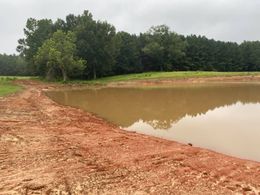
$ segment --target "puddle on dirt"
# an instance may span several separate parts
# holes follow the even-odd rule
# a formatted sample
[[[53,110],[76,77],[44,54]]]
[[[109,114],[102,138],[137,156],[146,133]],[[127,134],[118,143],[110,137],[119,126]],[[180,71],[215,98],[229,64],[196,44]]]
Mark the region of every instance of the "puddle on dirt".
[[[195,146],[206,148],[229,155],[252,160],[260,161],[260,85],[247,83],[241,84],[231,84],[223,83],[221,84],[198,84],[180,85],[172,87],[125,88],[112,88],[90,89],[74,90],[56,91],[48,92],[48,96],[57,102],[62,104],[80,108],[93,113],[110,121],[129,131],[134,131],[184,143],[191,143]]]

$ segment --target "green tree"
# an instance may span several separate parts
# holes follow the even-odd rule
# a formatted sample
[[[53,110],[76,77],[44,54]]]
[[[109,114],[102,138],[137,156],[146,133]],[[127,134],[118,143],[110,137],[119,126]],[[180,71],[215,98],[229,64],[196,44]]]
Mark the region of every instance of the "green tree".
[[[46,40],[52,36],[54,30],[52,20],[47,19],[37,20],[33,18],[29,18],[26,23],[26,27],[24,30],[25,38],[21,39],[18,40],[18,44],[17,51],[23,56],[24,56],[26,61],[29,66],[29,68],[33,74],[41,75],[45,72],[44,67],[37,66],[34,62],[33,59],[37,52],[44,42]]]
[[[66,33],[60,30],[56,31],[51,38],[45,41],[43,45],[39,49],[34,59],[37,64],[42,64],[46,66],[46,78],[50,79],[51,78],[57,76],[57,71],[61,72],[63,81],[67,81],[68,77],[78,75],[82,72],[85,67],[85,61],[80,59],[76,59],[75,55],[76,49],[75,41],[76,41],[74,33],[70,32]]]
[[[124,74],[131,73],[140,72],[142,71],[141,58],[141,49],[139,45],[139,40],[137,36],[136,35],[132,35],[126,32],[118,32],[116,35],[116,46],[117,50],[116,61],[113,72],[116,74]]]
[[[85,72],[86,76],[89,78],[97,79],[95,78],[99,77],[113,74],[112,73],[113,67],[115,63],[116,52],[115,35],[116,35],[114,27],[106,22],[94,21],[91,14],[86,10],[83,15],[77,17],[78,22],[72,22],[77,24],[74,31],[75,31],[77,39],[77,53],[80,58],[88,60],[88,66]]]
[[[228,42],[216,41],[212,39],[209,39],[204,36],[198,36],[192,35],[187,37],[186,36],[186,40],[188,45],[186,51],[187,60],[187,64],[188,70],[195,70],[218,71],[242,71],[242,55],[240,47],[237,43]]]
[[[182,40],[180,36],[175,33],[170,31],[169,27],[164,25],[159,25],[161,26],[156,26],[151,28],[147,33],[146,36],[147,42],[143,50],[144,55],[151,59],[148,65],[151,67],[152,70],[158,70],[162,71],[169,70],[173,70],[175,65],[179,63],[181,59],[185,56],[185,51],[184,53],[186,46],[185,41]]]
[[[248,71],[259,71],[260,69],[260,41],[244,41],[240,46],[241,52],[242,50],[243,62],[243,70]]]

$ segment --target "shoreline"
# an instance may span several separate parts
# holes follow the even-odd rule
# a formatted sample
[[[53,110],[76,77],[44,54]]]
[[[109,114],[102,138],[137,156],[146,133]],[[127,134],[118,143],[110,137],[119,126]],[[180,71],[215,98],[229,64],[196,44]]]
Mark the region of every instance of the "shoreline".
[[[25,193],[29,194],[35,192],[52,194],[59,192],[74,194],[84,194],[88,193],[97,194],[103,193],[112,194],[159,194],[211,194],[260,193],[260,162],[240,159],[205,149],[191,146],[150,136],[122,130],[116,126],[85,111],[67,106],[59,105],[47,97],[43,91],[73,86],[62,86],[34,81],[16,81],[25,88],[22,92],[0,99],[0,182],[3,187],[0,186],[0,194],[10,194],[14,192],[21,194]],[[247,81],[260,81],[260,77],[254,77],[254,79],[242,78]],[[205,78],[196,82],[209,82]],[[213,82],[223,80],[215,77]],[[147,80],[140,83],[147,86]],[[108,84],[108,86],[117,86],[118,84]]]

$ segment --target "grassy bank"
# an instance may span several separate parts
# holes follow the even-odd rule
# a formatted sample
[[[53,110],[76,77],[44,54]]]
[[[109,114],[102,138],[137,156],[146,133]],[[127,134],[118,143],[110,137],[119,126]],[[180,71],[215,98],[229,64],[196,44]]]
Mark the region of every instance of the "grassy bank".
[[[181,72],[152,72],[136,74],[132,74],[115,76],[101,78],[96,80],[86,81],[81,81],[77,80],[71,82],[75,83],[79,83],[96,84],[103,84],[111,82],[121,82],[125,81],[144,80],[153,80],[174,79],[182,79],[195,78],[216,77],[220,77],[241,76],[260,76],[260,72],[215,72],[195,71],[185,71]]]
[[[3,96],[8,95],[12,93],[14,93],[22,89],[20,88],[22,87],[13,84],[9,81],[1,81],[0,79],[0,96]]]
[[[10,94],[13,93],[20,91],[23,88],[19,86],[14,84],[13,81],[19,79],[30,79],[30,77],[21,77],[5,76],[0,76],[0,96],[5,96]]]

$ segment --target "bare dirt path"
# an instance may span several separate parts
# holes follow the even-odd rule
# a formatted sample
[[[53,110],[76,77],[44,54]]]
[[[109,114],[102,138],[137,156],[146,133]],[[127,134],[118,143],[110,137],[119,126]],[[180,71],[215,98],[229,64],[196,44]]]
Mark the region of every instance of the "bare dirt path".
[[[246,194],[260,194],[260,163],[249,161],[241,160],[206,150],[134,133],[126,132],[107,122],[78,109],[58,105],[44,95],[43,90],[52,86],[34,81],[18,81],[26,88],[23,92],[4,98],[0,98],[0,194],[125,194],[233,194],[237,193]]]

